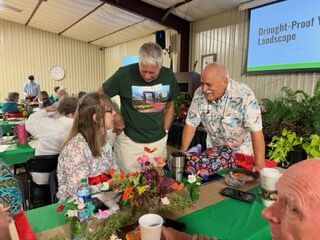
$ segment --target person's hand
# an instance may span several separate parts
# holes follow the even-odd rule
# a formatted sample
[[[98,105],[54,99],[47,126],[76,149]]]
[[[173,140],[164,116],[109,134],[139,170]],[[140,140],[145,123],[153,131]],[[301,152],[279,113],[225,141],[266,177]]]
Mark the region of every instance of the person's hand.
[[[113,127],[114,125],[113,132],[114,132],[118,135],[122,132],[125,126],[123,119],[119,113],[117,113],[114,115],[113,122]]]
[[[264,167],[265,169],[265,162],[263,161],[262,163],[256,162],[255,165],[252,170],[254,172],[258,172],[260,174],[261,171]]]
[[[53,112],[57,111],[56,107],[53,105],[51,105],[44,108],[47,112]]]
[[[167,227],[169,228],[163,226],[162,229],[162,239],[165,240],[172,240],[181,239],[188,240],[192,240],[192,235],[190,235],[186,233],[178,231],[170,227]]]
[[[10,216],[9,217],[9,212],[10,206],[4,208],[2,204],[0,204],[0,229],[4,229],[8,228],[9,224]]]

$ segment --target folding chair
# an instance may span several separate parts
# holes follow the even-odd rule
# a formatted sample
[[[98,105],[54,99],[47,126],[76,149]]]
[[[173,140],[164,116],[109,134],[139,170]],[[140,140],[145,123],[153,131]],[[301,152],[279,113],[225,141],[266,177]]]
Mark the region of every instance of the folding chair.
[[[54,155],[50,155],[34,156],[30,157],[28,161],[25,164],[25,166],[28,178],[28,191],[29,189],[28,199],[29,209],[33,209],[32,208],[50,204],[51,202],[50,198],[49,177],[50,173],[57,168],[58,159],[59,155],[58,154]],[[35,182],[31,173],[48,173],[48,184],[38,184]],[[38,203],[35,202],[38,201]],[[38,194],[38,199],[37,197]]]
[[[56,199],[56,195],[58,188],[58,184],[57,171],[56,169],[52,171],[49,176],[49,181],[50,195],[51,203],[55,203],[58,202],[57,197]]]

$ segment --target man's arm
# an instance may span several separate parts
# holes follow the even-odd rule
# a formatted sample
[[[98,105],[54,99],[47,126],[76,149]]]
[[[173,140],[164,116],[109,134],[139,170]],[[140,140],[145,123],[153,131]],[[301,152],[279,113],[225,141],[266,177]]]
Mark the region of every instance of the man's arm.
[[[260,172],[265,166],[265,145],[264,138],[262,130],[254,132],[251,132],[252,144],[254,154],[255,158],[255,166],[253,170],[256,171]]]
[[[114,127],[113,128],[113,132],[117,133],[118,135],[122,132],[125,127],[124,121],[122,117],[119,112],[118,108],[113,105],[115,104],[112,104],[113,111],[115,112],[114,118],[113,119],[113,123]],[[98,88],[97,91],[100,94],[105,94],[103,86],[102,86]]]
[[[183,130],[182,139],[182,144],[180,150],[182,151],[186,151],[189,147],[192,140],[194,136],[196,131],[196,127],[193,126],[186,123]]]
[[[169,130],[172,122],[173,121],[174,113],[174,101],[173,101],[166,103],[166,107],[164,113],[164,124],[163,126],[165,130]]]

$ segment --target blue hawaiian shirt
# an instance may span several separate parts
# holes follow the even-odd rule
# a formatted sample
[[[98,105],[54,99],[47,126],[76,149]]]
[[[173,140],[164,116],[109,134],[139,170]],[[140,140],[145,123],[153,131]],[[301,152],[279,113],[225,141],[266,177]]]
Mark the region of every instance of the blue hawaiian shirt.
[[[250,132],[254,132],[262,130],[262,124],[260,108],[253,92],[247,85],[228,78],[228,85],[224,94],[218,101],[208,101],[205,97],[200,87],[196,90],[187,116],[186,123],[195,127],[202,123],[207,133],[207,148],[218,145],[230,145],[235,151],[248,154],[253,154],[252,144]]]

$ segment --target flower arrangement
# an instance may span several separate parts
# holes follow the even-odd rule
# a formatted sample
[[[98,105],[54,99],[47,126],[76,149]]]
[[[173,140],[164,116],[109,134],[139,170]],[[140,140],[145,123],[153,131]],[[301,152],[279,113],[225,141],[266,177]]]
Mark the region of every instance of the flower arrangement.
[[[192,202],[197,202],[199,199],[200,195],[200,191],[201,177],[199,175],[201,171],[197,173],[199,174],[195,175],[194,174],[188,175],[188,183],[187,187],[189,196]]]
[[[90,229],[86,224],[88,219],[107,218],[97,222],[95,221],[94,231],[86,231],[85,235],[87,239],[110,239],[111,236],[117,233],[121,227],[135,223],[140,216],[149,212],[154,212],[163,215],[169,212],[176,212],[183,211],[191,207],[194,202],[199,199],[199,187],[200,177],[197,175],[191,175],[185,184],[177,182],[164,174],[163,167],[166,164],[163,158],[158,156],[153,158],[156,165],[153,165],[147,155],[143,155],[137,159],[141,167],[138,171],[127,173],[117,172],[113,169],[109,170],[108,175],[112,176],[113,184],[115,186],[113,190],[122,194],[119,204],[121,207],[119,211],[111,215],[106,211],[100,211],[96,214],[93,213],[93,206],[91,202],[86,203],[78,199],[69,200],[60,210],[65,210],[67,216],[71,222],[71,228],[73,223],[77,223],[78,228],[72,230],[83,234],[83,228]],[[182,191],[186,189],[189,191]]]
[[[137,160],[141,167],[139,171],[126,174],[121,173],[116,173],[112,169],[109,173],[115,181],[116,186],[118,186],[117,190],[123,192],[122,199],[122,206],[130,205],[134,207],[139,207],[139,209],[149,210],[151,208],[156,208],[170,205],[170,201],[171,195],[175,192],[182,190],[184,187],[184,183],[179,183],[169,177],[165,176],[162,169],[165,164],[165,162],[163,158],[159,156],[154,157],[155,166],[151,163],[147,155],[143,155],[137,159]]]

